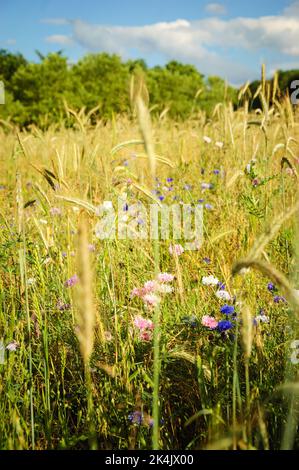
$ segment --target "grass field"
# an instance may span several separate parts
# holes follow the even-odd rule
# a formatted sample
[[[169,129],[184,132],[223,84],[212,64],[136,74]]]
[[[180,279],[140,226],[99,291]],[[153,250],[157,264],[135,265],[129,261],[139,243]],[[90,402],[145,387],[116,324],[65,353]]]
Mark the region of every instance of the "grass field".
[[[0,123],[0,341],[0,449],[280,449],[299,448],[297,432],[299,411],[297,350],[299,302],[298,297],[299,281],[296,224],[298,218],[299,116],[287,100],[269,107],[264,98],[262,111],[249,112],[247,104],[235,111],[228,105],[218,105],[211,119],[201,114],[179,124],[169,120],[166,114],[152,120],[151,130],[146,109],[139,107],[139,117],[121,117],[91,125],[84,114],[76,114],[73,128],[52,128],[43,132],[36,128],[18,131],[8,123]],[[146,206],[156,200],[164,204],[183,203],[203,206],[204,224],[203,245],[197,250],[176,251],[174,244],[185,246],[186,240],[114,239],[97,239],[98,207],[104,200],[116,203],[121,194],[124,201],[123,214],[129,218],[131,205],[141,202]]]

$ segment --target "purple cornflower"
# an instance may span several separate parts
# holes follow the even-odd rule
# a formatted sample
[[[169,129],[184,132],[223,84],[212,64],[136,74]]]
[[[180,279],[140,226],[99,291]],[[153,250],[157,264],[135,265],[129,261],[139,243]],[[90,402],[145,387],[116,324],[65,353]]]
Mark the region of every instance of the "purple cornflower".
[[[213,174],[218,175],[220,174],[220,170],[219,169],[215,169],[214,171],[213,169]]]
[[[134,411],[128,415],[128,419],[132,424],[136,424],[141,425],[143,421],[143,414],[139,411]]]
[[[200,199],[199,198],[198,203],[203,203],[204,201],[204,199]]]
[[[212,210],[213,208],[214,207],[210,204],[205,204],[205,208],[208,210]]]
[[[75,285],[79,282],[79,279],[77,275],[78,274],[74,274],[73,276],[66,281],[65,280],[64,286],[67,287],[71,287]]]
[[[219,321],[218,325],[218,329],[220,332],[224,332],[232,328],[232,326],[233,326],[231,322],[227,320],[222,320],[220,321]]]
[[[128,211],[129,210],[129,206],[126,202],[123,207],[123,211]]]
[[[203,262],[207,263],[205,264],[210,264],[211,262],[210,258],[206,257],[204,257],[203,260]]]
[[[173,182],[173,178],[168,178],[165,180],[169,183]]]
[[[267,289],[271,292],[276,291],[277,289],[274,284],[270,282],[269,284],[268,282]]]
[[[161,195],[159,197],[160,202],[161,200],[162,202],[165,198],[165,196]]]
[[[189,184],[185,184],[184,186],[184,190],[192,190],[192,185]]]
[[[221,290],[225,290],[225,284],[219,281],[217,285],[218,289]]]
[[[222,307],[221,306],[220,312],[224,314],[229,315],[233,314],[235,311],[234,306],[230,306],[226,304]]]

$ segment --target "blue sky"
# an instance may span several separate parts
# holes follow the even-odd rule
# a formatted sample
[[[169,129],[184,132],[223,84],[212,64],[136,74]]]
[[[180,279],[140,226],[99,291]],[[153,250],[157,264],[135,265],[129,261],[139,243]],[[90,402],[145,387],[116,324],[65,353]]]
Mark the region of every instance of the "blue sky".
[[[31,60],[38,60],[35,50],[46,53],[62,49],[71,61],[75,61],[86,53],[104,51],[121,55],[125,59],[143,57],[149,65],[162,64],[174,59],[187,63],[193,63],[205,75],[219,75],[236,85],[258,77],[261,63],[266,62],[269,74],[278,68],[299,68],[299,0],[253,0],[249,1],[231,0],[216,1],[202,0],[152,0],[148,1],[134,0],[31,0],[1,0],[0,11],[0,47],[14,52],[19,51]]]

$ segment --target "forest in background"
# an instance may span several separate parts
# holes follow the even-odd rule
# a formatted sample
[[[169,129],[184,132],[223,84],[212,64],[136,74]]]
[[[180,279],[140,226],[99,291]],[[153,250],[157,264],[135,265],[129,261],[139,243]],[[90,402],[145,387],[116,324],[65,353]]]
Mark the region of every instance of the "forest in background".
[[[174,119],[188,119],[201,110],[210,115],[217,103],[231,102],[237,108],[239,90],[229,85],[219,76],[205,76],[198,71],[195,66],[172,61],[163,66],[148,67],[144,60],[129,60],[125,62],[118,56],[105,53],[88,54],[72,65],[61,51],[44,56],[37,51],[39,62],[29,62],[20,54],[15,54],[0,49],[0,77],[5,87],[5,106],[0,106],[0,119],[7,120],[21,127],[33,124],[45,129],[52,124],[66,123],[66,108],[78,110],[84,108],[88,112],[95,109],[95,118],[108,119],[117,114],[130,113],[130,85],[134,76],[142,75],[149,91],[149,104],[153,113],[160,114],[164,112]],[[290,82],[299,77],[299,69],[288,71],[278,71],[277,83],[282,95],[289,89]],[[247,94],[252,108],[260,106],[258,92],[261,83],[257,80],[247,85]]]

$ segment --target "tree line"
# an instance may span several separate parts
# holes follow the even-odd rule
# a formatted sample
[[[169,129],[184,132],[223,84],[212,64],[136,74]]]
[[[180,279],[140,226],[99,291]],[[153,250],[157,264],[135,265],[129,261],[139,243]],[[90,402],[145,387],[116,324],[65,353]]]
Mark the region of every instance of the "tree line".
[[[43,128],[55,123],[66,122],[66,106],[77,111],[84,107],[87,112],[95,108],[98,117],[109,119],[112,115],[131,112],[130,87],[133,77],[142,76],[149,93],[149,103],[153,113],[167,112],[173,119],[185,119],[203,110],[209,115],[218,102],[232,102],[235,107],[238,102],[238,90],[230,86],[221,78],[217,76],[204,77],[194,66],[172,61],[163,66],[148,67],[144,60],[134,60],[122,61],[119,56],[105,53],[88,54],[72,65],[61,51],[44,56],[38,52],[39,62],[29,62],[19,53],[15,54],[0,49],[0,78],[5,84],[5,105],[0,106],[0,118],[10,121],[20,126],[35,124]],[[284,75],[282,85],[288,80]],[[257,83],[253,83],[252,93]]]

